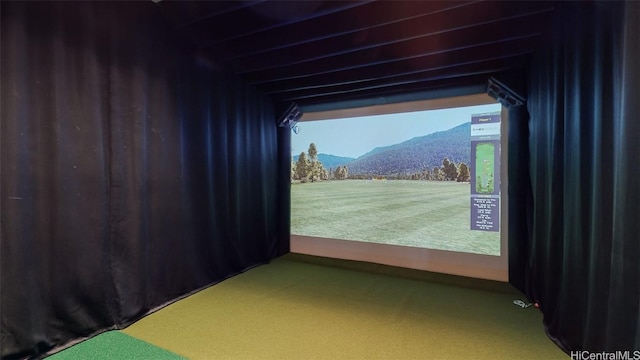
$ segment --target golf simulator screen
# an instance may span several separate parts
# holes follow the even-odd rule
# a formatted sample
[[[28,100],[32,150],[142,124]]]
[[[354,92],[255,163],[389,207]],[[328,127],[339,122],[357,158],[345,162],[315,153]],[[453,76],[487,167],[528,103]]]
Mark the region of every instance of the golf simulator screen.
[[[291,219],[292,250],[311,254],[366,261],[506,281],[506,241],[502,238],[504,203],[501,189],[504,119],[501,105],[489,97],[480,105],[476,96],[472,105],[465,105],[465,98],[461,98],[458,105],[439,108],[436,100],[423,105],[414,103],[373,114],[314,120],[300,122],[291,135]]]

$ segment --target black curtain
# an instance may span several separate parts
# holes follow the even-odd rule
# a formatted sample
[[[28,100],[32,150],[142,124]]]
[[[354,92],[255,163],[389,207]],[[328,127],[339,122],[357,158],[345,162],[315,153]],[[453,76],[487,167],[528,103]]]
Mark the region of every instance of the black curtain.
[[[152,311],[186,295],[288,251],[288,226],[279,216],[287,210],[288,182],[281,182],[283,168],[272,101],[182,43],[155,10],[155,4],[148,2],[1,2],[1,52],[0,203],[1,357],[8,358],[39,356],[74,341],[110,329],[121,328]]]
[[[518,269],[512,269],[510,281],[540,305],[548,335],[565,351],[627,351],[640,350],[640,170],[640,9],[640,2],[560,2],[546,38],[532,60],[528,100],[529,128],[513,132],[528,146],[529,179],[519,178],[520,211],[518,239],[510,241],[517,256],[525,259]],[[532,196],[528,205],[528,190]]]
[[[528,254],[531,237],[531,217],[532,199],[529,169],[528,127],[529,115],[526,105],[513,105],[508,107],[508,134],[507,138],[508,144],[508,216],[509,221],[508,232],[509,281],[514,287],[526,294],[530,286],[530,275],[527,270]],[[522,78],[521,83],[527,83]],[[522,90],[520,95],[525,96]]]

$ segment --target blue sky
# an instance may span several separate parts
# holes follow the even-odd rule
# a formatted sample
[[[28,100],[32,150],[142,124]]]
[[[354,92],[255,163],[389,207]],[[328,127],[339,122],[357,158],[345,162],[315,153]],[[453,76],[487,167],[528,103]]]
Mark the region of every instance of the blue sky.
[[[498,104],[483,105],[457,108],[390,114],[329,120],[303,121],[298,123],[299,134],[292,133],[292,155],[298,155],[302,152],[307,152],[310,143],[315,143],[319,153],[356,158],[378,147],[397,144],[415,137],[427,135],[434,132],[447,130],[464,123],[471,122],[471,115],[497,111],[502,107]]]

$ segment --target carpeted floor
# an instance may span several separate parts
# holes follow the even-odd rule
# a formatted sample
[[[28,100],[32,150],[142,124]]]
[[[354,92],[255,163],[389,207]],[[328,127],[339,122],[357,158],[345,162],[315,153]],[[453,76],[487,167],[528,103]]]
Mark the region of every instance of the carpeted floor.
[[[127,359],[128,360],[180,360],[185,358],[178,355],[130,336],[118,331],[109,331],[77,344],[67,349],[57,353],[47,358],[51,360],[77,360],[81,359],[102,360]]]
[[[523,309],[513,304],[513,300],[523,297],[507,284],[355,262],[289,254],[266,265],[248,271],[170,305],[142,319],[125,329],[121,333],[190,359],[569,359],[567,355],[548,339],[543,330],[541,313],[533,307]],[[91,348],[92,339],[81,344]],[[76,346],[60,353],[75,350]],[[76,358],[98,358],[81,356]]]

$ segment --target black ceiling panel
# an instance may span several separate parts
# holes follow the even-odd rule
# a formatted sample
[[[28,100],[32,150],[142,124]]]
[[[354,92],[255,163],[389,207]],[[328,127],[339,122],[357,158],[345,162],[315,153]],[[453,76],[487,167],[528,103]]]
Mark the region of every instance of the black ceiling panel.
[[[160,1],[157,6],[177,32],[199,49],[202,56],[235,72],[264,91],[280,104],[296,102],[300,105],[367,99],[485,82],[493,74],[525,67],[554,7],[554,3],[542,1],[411,1],[395,0],[329,1]]]

